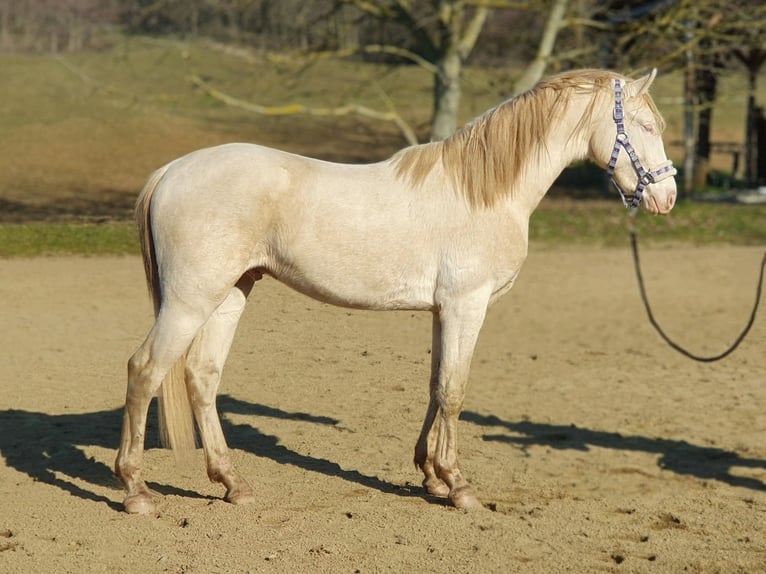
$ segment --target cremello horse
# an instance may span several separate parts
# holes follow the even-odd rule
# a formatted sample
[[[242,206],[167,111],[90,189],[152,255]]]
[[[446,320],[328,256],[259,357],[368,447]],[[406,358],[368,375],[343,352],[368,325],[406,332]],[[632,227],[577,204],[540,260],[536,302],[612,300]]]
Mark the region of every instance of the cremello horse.
[[[443,141],[408,147],[383,162],[367,165],[339,165],[249,144],[232,144],[197,151],[169,163],[152,175],[136,203],[146,272],[157,320],[143,344],[130,359],[124,424],[114,471],[126,486],[125,510],[134,513],[153,512],[156,494],[146,486],[142,466],[147,410],[152,397],[162,385],[161,412],[168,442],[175,448],[194,448],[192,412],[203,444],[209,478],[226,486],[225,500],[238,504],[254,501],[254,491],[232,466],[215,405],[220,376],[247,297],[256,282],[266,274],[319,301],[361,309],[400,309],[430,311],[433,316],[430,400],[414,456],[429,494],[447,497],[458,508],[479,506],[461,471],[457,456],[457,425],[475,344],[489,305],[512,287],[527,254],[529,217],[560,172],[572,162],[586,158],[607,169],[623,195],[625,205],[635,207],[642,201],[650,212],[663,215],[672,209],[676,197],[675,172],[665,154],[661,134],[664,125],[648,92],[656,72],[633,81],[607,71],[585,70],[552,76],[530,90],[492,109]]]

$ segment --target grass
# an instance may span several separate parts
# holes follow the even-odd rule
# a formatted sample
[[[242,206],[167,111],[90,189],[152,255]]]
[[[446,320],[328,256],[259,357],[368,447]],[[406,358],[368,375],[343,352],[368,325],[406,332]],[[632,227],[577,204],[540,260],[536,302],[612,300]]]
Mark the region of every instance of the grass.
[[[640,210],[636,220],[636,230],[644,243],[662,243],[683,242],[696,244],[766,245],[766,205],[748,206],[729,203],[702,203],[690,201],[680,201],[669,215],[664,217],[654,217]],[[613,201],[588,201],[556,200],[542,204],[532,217],[530,224],[530,241],[554,245],[573,244],[586,244],[606,246],[628,246],[629,215],[616,197]]]
[[[0,257],[31,257],[61,255],[132,255],[140,253],[137,235],[134,225],[126,223],[87,224],[66,223],[31,223],[0,226]]]
[[[730,204],[699,203],[682,201],[668,217],[653,217],[641,212],[637,217],[637,230],[643,243],[651,244],[680,242],[696,244],[766,245],[766,206],[745,206]],[[139,253],[136,229],[131,223],[114,222],[97,224],[59,223],[0,224],[0,257],[30,257],[56,255],[133,255]],[[628,215],[617,199],[613,201],[586,201],[558,200],[544,201],[532,217],[530,225],[530,238],[532,242],[554,247],[574,244],[610,247],[623,247],[628,245]]]

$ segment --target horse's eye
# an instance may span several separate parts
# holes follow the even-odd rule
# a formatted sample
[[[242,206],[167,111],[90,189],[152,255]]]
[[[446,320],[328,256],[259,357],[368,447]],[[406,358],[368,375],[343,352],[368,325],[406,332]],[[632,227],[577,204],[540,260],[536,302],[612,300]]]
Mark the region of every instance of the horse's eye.
[[[654,125],[650,123],[641,123],[640,125],[644,131],[651,135],[654,135],[656,131]]]

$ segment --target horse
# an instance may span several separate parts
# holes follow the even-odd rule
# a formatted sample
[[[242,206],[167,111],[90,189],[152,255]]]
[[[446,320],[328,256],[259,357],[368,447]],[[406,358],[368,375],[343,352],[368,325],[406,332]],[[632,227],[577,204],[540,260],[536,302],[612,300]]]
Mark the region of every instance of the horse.
[[[664,123],[648,91],[657,70],[635,80],[610,71],[589,69],[562,73],[540,81],[535,87],[492,108],[443,140],[406,147],[386,160],[364,165],[330,163],[254,144],[234,143],[199,150],[174,160],[151,175],[137,200],[136,215],[147,282],[154,303],[155,321],[147,337],[128,361],[128,380],[122,434],[114,470],[126,489],[124,508],[129,513],[154,513],[157,496],[143,478],[143,456],[148,406],[158,393],[164,441],[179,450],[195,448],[194,420],[204,449],[208,477],[226,488],[224,499],[237,505],[255,501],[254,490],[232,465],[216,408],[216,394],[227,355],[247,299],[256,282],[267,275],[321,302],[358,309],[429,311],[432,315],[432,347],[428,405],[413,460],[422,473],[425,491],[463,509],[482,507],[460,468],[457,452],[458,426],[473,351],[489,306],[512,287],[527,256],[529,218],[555,179],[572,162],[587,159],[607,170],[627,207],[635,209],[642,203],[652,214],[668,214],[676,198],[675,170],[665,153],[662,137]]]

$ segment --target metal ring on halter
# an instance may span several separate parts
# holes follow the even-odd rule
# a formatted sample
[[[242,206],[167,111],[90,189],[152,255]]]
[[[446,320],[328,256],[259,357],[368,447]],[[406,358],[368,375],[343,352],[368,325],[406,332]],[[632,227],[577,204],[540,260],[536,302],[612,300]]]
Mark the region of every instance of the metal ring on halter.
[[[660,181],[677,173],[670,160],[666,160],[660,167],[652,171],[647,171],[641,163],[637,153],[631,144],[624,125],[624,110],[622,96],[622,87],[619,79],[615,79],[614,91],[615,95],[615,101],[613,116],[617,130],[615,141],[607,168],[607,172],[612,182],[619,192],[625,207],[635,209],[640,205],[643,193],[647,186]],[[626,194],[613,177],[620,152],[623,147],[628,155],[638,178],[635,190],[632,194]]]

